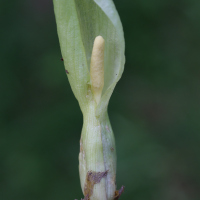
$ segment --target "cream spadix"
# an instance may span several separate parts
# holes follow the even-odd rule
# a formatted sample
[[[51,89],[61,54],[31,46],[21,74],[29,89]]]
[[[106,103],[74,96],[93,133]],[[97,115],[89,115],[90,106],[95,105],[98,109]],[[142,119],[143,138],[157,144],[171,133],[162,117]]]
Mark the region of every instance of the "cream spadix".
[[[91,86],[93,94],[97,104],[99,103],[101,96],[104,84],[104,46],[105,42],[102,36],[97,36],[95,39],[93,47],[91,59],[90,70]]]

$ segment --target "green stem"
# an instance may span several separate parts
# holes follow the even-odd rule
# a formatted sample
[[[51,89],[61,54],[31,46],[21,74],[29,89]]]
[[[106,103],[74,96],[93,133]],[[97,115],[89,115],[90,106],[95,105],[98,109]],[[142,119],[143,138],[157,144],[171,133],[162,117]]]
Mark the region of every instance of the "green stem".
[[[113,200],[114,198],[116,187],[115,183],[116,177],[116,156],[115,141],[114,137],[107,112],[103,113],[98,119],[95,114],[97,105],[93,97],[89,102],[86,109],[85,108],[83,113],[84,121],[81,137],[80,143],[79,166],[80,177],[82,190],[85,196],[88,190],[90,190],[89,194],[90,200]],[[100,180],[100,182],[94,182],[94,187],[88,188],[87,183],[87,173],[91,171],[97,173],[103,172],[107,171],[107,175]]]

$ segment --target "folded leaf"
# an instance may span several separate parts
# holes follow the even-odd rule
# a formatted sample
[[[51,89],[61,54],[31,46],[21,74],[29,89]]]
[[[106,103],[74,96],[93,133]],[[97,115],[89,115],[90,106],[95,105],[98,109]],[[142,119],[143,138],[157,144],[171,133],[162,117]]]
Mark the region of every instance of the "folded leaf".
[[[96,115],[99,116],[104,111],[106,111],[110,97],[117,82],[120,78],[124,68],[125,57],[124,56],[124,39],[122,25],[115,7],[112,0],[54,0],[54,6],[56,18],[58,33],[62,55],[64,59],[65,68],[69,71],[68,78],[73,91],[80,105],[82,110],[87,102],[87,97],[86,99],[88,85],[90,82],[89,70],[93,45],[94,39],[99,35],[103,37],[105,41],[104,70],[104,86],[100,102],[96,111]]]

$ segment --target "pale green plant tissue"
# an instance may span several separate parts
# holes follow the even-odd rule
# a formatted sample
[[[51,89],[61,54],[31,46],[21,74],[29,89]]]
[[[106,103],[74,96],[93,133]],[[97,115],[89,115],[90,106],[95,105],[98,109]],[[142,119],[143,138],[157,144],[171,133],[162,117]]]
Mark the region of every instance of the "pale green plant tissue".
[[[74,94],[80,106],[83,116],[84,121],[81,135],[79,161],[79,170],[82,190],[85,197],[84,200],[115,200],[116,191],[116,155],[115,140],[107,112],[108,104],[113,91],[124,70],[125,56],[124,57],[125,46],[123,30],[120,19],[112,0],[53,0],[59,40],[65,67],[70,84]],[[95,101],[94,92],[91,88],[90,65],[94,41],[97,36],[102,36],[105,41],[104,56],[104,81],[102,93],[98,103]]]

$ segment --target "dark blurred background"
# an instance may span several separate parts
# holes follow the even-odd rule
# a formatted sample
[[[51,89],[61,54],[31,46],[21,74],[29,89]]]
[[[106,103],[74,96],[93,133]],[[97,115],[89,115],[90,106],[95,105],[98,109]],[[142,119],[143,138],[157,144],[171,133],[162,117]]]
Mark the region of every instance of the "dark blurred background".
[[[117,180],[118,188],[125,184],[125,191],[120,199],[147,200],[200,200],[200,194],[200,53],[200,0],[114,0],[115,4],[121,18],[125,33],[126,47],[126,60],[125,71],[112,96],[109,106],[109,112],[110,118],[116,138],[118,161]],[[0,200],[74,200],[83,197],[80,186],[78,168],[79,141],[83,120],[79,105],[72,92],[64,70],[63,62],[60,61],[61,56],[57,34],[52,0],[19,0],[15,1],[0,1],[1,24],[0,39],[0,135]]]

